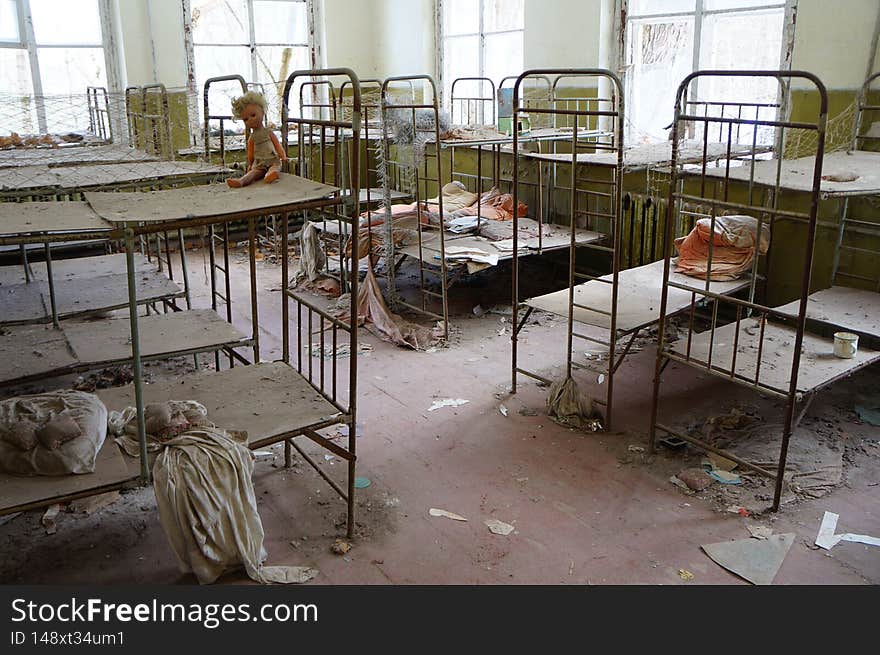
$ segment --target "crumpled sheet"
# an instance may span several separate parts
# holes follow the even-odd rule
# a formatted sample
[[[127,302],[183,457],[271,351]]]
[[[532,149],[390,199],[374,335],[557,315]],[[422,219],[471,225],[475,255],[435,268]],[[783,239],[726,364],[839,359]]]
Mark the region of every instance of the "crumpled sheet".
[[[322,271],[326,263],[326,257],[320,242],[319,231],[312,222],[306,221],[300,236],[301,252],[297,266],[293,273],[291,288],[298,286],[304,279],[313,282],[324,275]]]
[[[712,236],[712,269],[709,275],[711,280],[724,281],[735,280],[751,268],[758,242],[758,250],[761,255],[766,254],[769,247],[770,232],[766,222],[762,225],[761,238],[757,240],[758,221],[753,217],[741,215],[716,216],[714,232]],[[708,270],[709,242],[712,227],[710,218],[700,218],[690,233],[674,242],[679,254],[675,271],[705,280]]]
[[[0,471],[20,475],[44,475],[53,476],[73,474],[85,474],[94,472],[96,458],[105,440],[107,431],[107,409],[96,395],[82,391],[60,390],[45,393],[14,397],[0,402],[0,432],[4,432],[8,425],[21,418],[27,418],[41,426],[63,412],[70,414],[83,434],[61,444],[59,448],[51,450],[39,443],[31,450],[23,451],[0,439]]]
[[[125,407],[121,412],[111,411],[107,420],[107,427],[110,434],[116,437],[115,441],[123,450],[126,454],[132,457],[139,457],[140,453],[137,428],[137,414],[136,407]],[[183,401],[169,400],[172,413],[181,412],[191,424],[200,425],[207,424],[207,409],[201,404],[196,401]],[[154,434],[147,433],[147,453],[154,453],[159,452],[167,441]]]
[[[253,457],[246,445],[246,439],[212,426],[205,426],[179,435],[166,442],[153,467],[154,486],[161,522],[182,572],[194,572],[200,584],[211,584],[226,572],[243,565],[248,576],[258,582],[305,582],[318,572],[306,567],[263,566],[267,555],[263,546],[264,532],[257,509],[252,480]]]
[[[569,377],[564,380],[553,383],[550,387],[547,399],[547,406],[549,415],[554,421],[563,425],[590,431],[597,431],[602,429],[602,424],[600,416],[594,408],[591,400],[580,392],[577,384],[573,378]]]
[[[360,284],[358,295],[358,324],[362,323],[379,337],[396,345],[410,348],[416,350],[423,350],[437,344],[439,340],[430,329],[409,322],[400,316],[390,311],[385,302],[371,265],[369,266],[365,278]],[[349,316],[345,314],[339,317],[343,320],[349,320]]]
[[[467,190],[464,184],[458,180],[454,180],[443,186],[441,190],[442,201],[444,212],[451,213],[473,205],[477,201],[478,195]],[[428,204],[438,205],[440,201],[440,196],[426,200]]]
[[[480,195],[479,203],[475,201],[469,205],[453,212],[454,217],[471,216],[479,216],[484,219],[500,221],[509,221],[513,219],[513,196],[508,193],[501,193],[497,186]],[[526,204],[519,200],[517,204],[517,213],[518,217],[526,216],[528,209]]]

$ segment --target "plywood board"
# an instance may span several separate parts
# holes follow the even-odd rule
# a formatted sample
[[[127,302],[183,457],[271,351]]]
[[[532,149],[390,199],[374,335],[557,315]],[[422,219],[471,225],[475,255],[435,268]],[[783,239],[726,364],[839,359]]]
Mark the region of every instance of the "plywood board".
[[[46,316],[49,312],[48,307],[44,302],[44,297],[48,297],[47,284],[37,281],[7,285],[0,285],[0,324],[27,322],[39,319]]]
[[[159,181],[170,182],[191,177],[201,180],[207,176],[218,175],[230,172],[225,167],[193,162],[179,162],[158,161],[154,162],[131,162],[112,164],[68,166],[52,169],[58,179],[58,185],[64,189],[76,189],[139,182]]]
[[[56,305],[59,316],[64,317],[127,307],[129,300],[127,275],[119,274],[82,278],[74,277],[58,280],[55,286]],[[150,271],[138,271],[136,279],[136,295],[139,303],[179,296],[183,293],[178,285],[161,273]],[[48,294],[44,298],[44,303],[47,307],[51,306]]]
[[[222,428],[247,431],[250,446],[261,445],[279,439],[284,435],[331,420],[339,415],[338,410],[312,388],[304,378],[288,365],[278,362],[234,367],[220,372],[205,372],[174,380],[144,386],[144,403],[150,403],[171,400],[197,400],[207,408],[209,420]],[[134,392],[132,386],[97,391],[97,394],[111,411],[134,405]]]
[[[66,166],[78,164],[102,164],[122,162],[151,161],[157,161],[157,157],[125,145],[115,144],[76,147],[9,149],[0,151],[0,169],[11,167],[34,165],[59,166]]]
[[[804,393],[818,389],[880,358],[880,352],[860,347],[854,359],[844,359],[833,356],[833,340],[806,333],[804,337],[797,384],[798,393]],[[784,393],[788,392],[794,353],[795,330],[790,326],[767,322],[765,329],[760,368],[760,384]],[[740,322],[734,373],[754,381],[757,366],[760,335],[759,319],[750,318]],[[712,367],[723,373],[730,373],[733,361],[733,346],[737,331],[736,324],[732,323],[716,329],[714,339],[711,344],[712,358]],[[690,356],[703,362],[707,362],[710,349],[710,330],[693,336],[691,344]],[[683,357],[687,349],[687,339],[681,339],[672,346],[672,350]]]
[[[64,332],[51,326],[37,325],[3,327],[0,339],[0,381],[6,382],[33,375],[45,374],[60,369],[64,369],[76,365],[77,361],[68,343]]]
[[[822,165],[822,177],[826,178],[830,176],[844,179],[851,176],[856,176],[855,180],[845,182],[823,179],[820,186],[820,192],[823,197],[866,196],[880,194],[880,152],[854,151],[852,152],[834,152],[825,154]],[[810,192],[812,188],[813,170],[815,162],[814,156],[782,161],[780,183],[783,189],[797,191]],[[760,185],[774,187],[776,182],[778,159],[761,161],[730,169],[730,179],[748,182],[753,169],[755,182]],[[725,168],[707,170],[706,175],[712,177],[725,177]]]
[[[139,334],[142,357],[155,357],[179,351],[211,350],[222,346],[240,343],[247,336],[208,308],[142,317],[139,321]],[[131,359],[130,324],[126,317],[106,320],[65,322],[63,328],[69,344],[80,363],[100,363]]]
[[[769,536],[765,539],[745,539],[704,545],[700,546],[713,561],[746,580],[757,585],[771,585],[795,538],[794,532]]]
[[[56,201],[48,202],[0,203],[0,234],[7,235],[23,234],[38,232],[42,233],[95,230],[109,230],[113,228],[112,224],[99,217],[85,201]]]
[[[105,219],[116,222],[184,220],[188,218],[213,217],[244,213],[269,214],[292,208],[297,204],[324,199],[336,192],[337,188],[288,174],[282,174],[277,182],[268,185],[261,181],[239,189],[231,189],[224,183],[146,192],[115,193],[109,192],[91,192],[85,194],[86,199],[97,213]]]
[[[663,280],[664,261],[660,261],[619,272],[618,283],[617,329],[626,332],[648,326],[659,320]],[[605,275],[598,280],[594,280],[575,286],[574,302],[593,309],[574,308],[574,321],[610,330],[610,316],[594,310],[610,312],[612,303],[612,275]],[[563,316],[568,316],[568,288],[527,300],[525,304],[534,308]],[[689,307],[692,300],[692,293],[670,286],[667,303],[667,316],[673,315]],[[710,291],[720,294],[730,294],[747,287],[749,283],[747,279],[723,282],[713,281],[710,285]],[[669,280],[700,290],[705,289],[705,281],[672,272]]]
[[[54,279],[58,281],[77,278],[87,278],[111,275],[127,275],[126,255],[123,253],[53,260],[52,266]],[[139,272],[158,272],[158,266],[139,253],[133,253],[135,270]],[[44,262],[32,262],[31,266],[35,279],[48,280],[47,270]]]
[[[7,513],[23,506],[34,504],[50,504],[55,501],[93,489],[97,490],[108,486],[119,485],[129,480],[134,479],[128,468],[121,452],[112,439],[108,437],[97,455],[94,472],[89,474],[74,474],[63,476],[19,476],[0,473],[0,507]]]
[[[671,165],[672,149],[670,140],[659,143],[640,145],[624,149],[624,170],[633,171]],[[707,143],[705,149],[705,155],[702,141],[689,140],[681,144],[678,153],[678,164],[701,163],[704,159],[709,162],[728,158],[727,143]],[[609,167],[617,166],[617,152],[598,152],[577,154],[577,163]],[[571,154],[541,153],[524,153],[524,157],[538,160],[564,163],[571,161]],[[748,145],[731,144],[730,158],[739,157],[767,151],[761,148],[754,149]]]
[[[0,167],[0,191],[18,191],[32,189],[54,188],[58,186],[58,179],[48,166],[23,166],[15,168],[4,168]]]
[[[836,286],[809,295],[807,310],[807,318],[838,329],[865,334],[880,338],[880,293],[869,291]],[[800,301],[794,301],[777,309],[794,317],[798,315]]]

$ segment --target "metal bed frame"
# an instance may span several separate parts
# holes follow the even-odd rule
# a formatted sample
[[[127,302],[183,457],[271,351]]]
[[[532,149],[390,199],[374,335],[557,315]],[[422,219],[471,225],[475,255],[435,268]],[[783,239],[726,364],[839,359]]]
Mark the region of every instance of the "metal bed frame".
[[[291,466],[292,449],[296,449],[347,503],[347,536],[352,538],[354,527],[354,482],[356,455],[357,325],[355,318],[347,323],[335,317],[287,287],[288,257],[282,258],[282,313],[283,355],[278,367],[308,384],[335,414],[308,425],[275,433],[256,436],[248,445],[253,449],[280,442],[285,443],[285,465]],[[253,368],[245,367],[246,371],[274,365],[260,363],[259,330],[257,309],[255,220],[266,211],[255,209],[230,213],[156,222],[129,222],[126,227],[114,229],[114,236],[124,240],[129,288],[129,314],[133,376],[134,381],[130,388],[122,388],[115,401],[131,405],[130,392],[137,410],[137,425],[140,456],[140,475],[123,474],[119,478],[90,487],[79,485],[81,476],[71,490],[69,480],[59,479],[58,484],[69,488],[53,493],[44,491],[27,501],[0,508],[1,515],[106,492],[136,483],[149,484],[150,478],[144,417],[145,395],[156,392],[159,385],[144,386],[140,334],[134,281],[136,274],[134,259],[137,238],[157,232],[214,225],[247,219],[249,227],[251,317],[253,333]],[[297,71],[289,76],[285,87],[287,92],[297,78],[315,75],[346,75],[354,82],[352,121],[340,126],[338,122],[307,119],[289,119],[311,127],[330,122],[334,128],[345,127],[351,130],[350,168],[352,187],[356,192],[359,184],[359,148],[361,121],[360,88],[356,74],[348,69],[328,69],[315,71]],[[287,251],[287,222],[289,213],[312,210],[333,212],[336,220],[349,222],[355,230],[359,219],[358,193],[354,193],[348,200],[339,194],[313,199],[291,199],[289,204],[273,206],[271,211],[283,213],[283,249]],[[328,476],[320,467],[293,439],[304,436],[345,460],[348,466],[347,489],[343,488]],[[337,345],[340,331],[347,334],[351,355],[348,364],[348,396],[344,405],[337,382]],[[349,431],[347,448],[343,448],[317,432],[334,424],[347,424]],[[291,362],[291,301],[295,302],[297,316],[296,363]],[[351,293],[350,316],[356,318],[358,275],[353,275],[350,281]],[[327,331],[332,331],[333,352],[329,362],[322,356]],[[69,238],[69,235],[41,234],[40,239],[46,242]],[[317,341],[322,351],[317,365],[313,363],[312,345]],[[234,384],[235,378],[231,371],[218,372],[228,384]],[[357,239],[352,241],[352,257],[357,261]],[[304,341],[307,356],[302,355]],[[317,315],[318,329],[314,325]]]
[[[772,510],[779,509],[789,442],[796,423],[795,412],[800,399],[798,378],[810,290],[828,106],[826,88],[816,76],[802,71],[707,71],[694,72],[683,79],[677,91],[672,137],[673,144],[671,178],[664,244],[665,258],[650,430],[651,448],[655,448],[659,432],[676,437],[703,450],[723,455],[748,469],[776,480]],[[798,309],[793,319],[793,353],[787,388],[776,388],[767,382],[769,367],[762,367],[762,354],[770,320],[786,321],[792,318],[756,299],[756,285],[761,257],[755,255],[751,270],[752,282],[747,300],[711,292],[708,276],[704,284],[686,286],[671,280],[673,227],[688,212],[709,219],[712,234],[718,217],[730,212],[753,214],[758,222],[758,236],[767,224],[772,238],[777,221],[793,221],[804,226],[801,282],[798,291]],[[785,403],[784,424],[776,473],[659,421],[659,410],[663,371],[671,360],[777,398]],[[731,197],[730,159],[724,161],[724,176],[708,177],[706,161],[688,176],[677,161],[679,136],[689,129],[701,130],[704,145],[717,125],[728,144],[733,143],[733,132],[745,126],[757,135],[759,129],[771,129],[777,134],[774,142],[784,144],[792,132],[814,133],[819,141],[813,162],[812,183],[807,211],[782,209],[783,187],[780,182],[782,159],[776,159],[776,183],[761,193],[751,178],[746,186],[744,198]],[[688,95],[692,83],[706,77],[746,77],[774,78],[787,90],[794,79],[808,82],[818,91],[820,104],[815,120],[761,119],[701,115],[689,111]],[[670,348],[665,335],[666,311],[669,293],[675,288],[691,293],[691,308],[686,338]],[[737,354],[748,339],[743,325],[747,321],[757,332],[757,355],[753,375],[745,375],[737,371]],[[693,322],[698,299],[713,303],[708,331],[700,332]],[[734,330],[730,365],[719,364],[720,355],[713,358],[715,345],[724,346],[729,327]],[[719,322],[729,314],[734,315],[734,323],[719,328]],[[712,268],[713,248],[710,240],[708,252],[708,270]],[[708,345],[707,357],[696,352],[700,344]],[[771,238],[767,260],[771,260],[773,242]],[[691,207],[707,207],[701,213]]]
[[[571,379],[574,366],[574,337],[608,347],[606,400],[606,425],[611,422],[614,373],[623,357],[616,359],[617,326],[616,321],[618,278],[620,267],[622,232],[621,228],[623,151],[621,147],[624,122],[623,102],[617,104],[595,97],[591,102],[572,108],[567,104],[563,107],[529,108],[529,112],[551,116],[555,125],[558,117],[567,117],[577,124],[582,118],[585,124],[603,118],[611,122],[614,129],[609,141],[592,143],[590,148],[616,151],[617,164],[608,170],[608,177],[578,178],[577,153],[584,146],[579,143],[576,130],[571,131],[568,187],[557,186],[556,192],[567,192],[567,210],[564,216],[570,228],[568,271],[568,317],[566,363],[566,377]],[[575,296],[576,280],[596,280],[611,284],[612,294],[609,310],[595,310],[610,318],[609,341],[605,341],[576,332],[574,328]],[[512,290],[511,381],[511,393],[517,391],[517,375],[522,374],[549,384],[549,379],[518,365],[518,336],[534,308],[528,307],[523,317],[519,318],[520,293],[519,288],[519,219],[515,211],[513,234]],[[514,84],[514,124],[519,114],[527,111],[520,104],[520,92],[526,79],[535,76],[556,75],[556,80],[566,77],[607,80],[621,94],[622,84],[613,72],[603,69],[538,69],[524,72]],[[604,256],[610,255],[612,272],[609,279],[576,271],[578,247],[588,248]],[[513,202],[515,208],[521,196],[519,162],[521,157],[518,136],[514,133]],[[577,244],[576,231],[581,221],[589,228],[606,235],[601,242]],[[539,236],[538,254],[542,253],[543,202],[539,200],[542,210],[538,212]]]
[[[453,80],[450,91],[450,113],[453,124],[474,124],[496,126],[496,88],[494,82],[488,77],[461,77]],[[456,86],[461,85],[465,87],[465,83],[471,83],[476,85],[477,90],[471,95],[456,95]],[[487,84],[490,90],[487,96],[483,91]],[[487,113],[492,117],[487,123],[486,118]],[[486,112],[487,104],[490,111]]]
[[[170,160],[176,159],[170,129],[170,113],[167,90],[164,84],[157,83],[140,86],[130,86],[125,89],[126,118],[129,132],[129,145]],[[138,102],[133,101],[136,97]]]
[[[91,86],[87,86],[87,100],[89,115],[89,131],[102,142],[112,143],[114,138],[112,122],[110,116],[110,105],[108,93],[106,87]]]

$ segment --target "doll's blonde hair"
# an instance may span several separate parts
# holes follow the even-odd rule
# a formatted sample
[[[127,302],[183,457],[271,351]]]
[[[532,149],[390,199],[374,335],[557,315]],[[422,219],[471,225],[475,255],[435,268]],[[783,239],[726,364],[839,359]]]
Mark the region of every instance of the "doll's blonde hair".
[[[233,99],[231,104],[232,108],[232,114],[234,119],[241,120],[241,114],[247,105],[253,104],[262,108],[264,115],[268,109],[267,101],[263,95],[254,91],[249,91],[243,95]]]

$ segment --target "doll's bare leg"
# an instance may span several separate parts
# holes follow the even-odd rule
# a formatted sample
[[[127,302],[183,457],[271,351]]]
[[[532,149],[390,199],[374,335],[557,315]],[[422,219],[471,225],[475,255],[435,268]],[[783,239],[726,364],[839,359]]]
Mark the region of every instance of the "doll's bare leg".
[[[238,188],[249,185],[255,181],[263,178],[267,169],[261,168],[253,168],[244,175],[239,178],[231,178],[227,179],[227,185],[233,188]]]
[[[279,179],[279,165],[273,165],[269,167],[269,168],[264,178],[264,183],[271,183]]]

